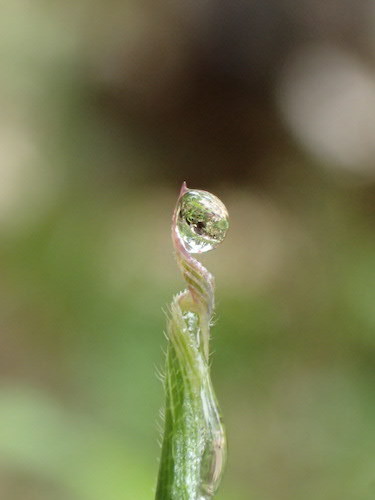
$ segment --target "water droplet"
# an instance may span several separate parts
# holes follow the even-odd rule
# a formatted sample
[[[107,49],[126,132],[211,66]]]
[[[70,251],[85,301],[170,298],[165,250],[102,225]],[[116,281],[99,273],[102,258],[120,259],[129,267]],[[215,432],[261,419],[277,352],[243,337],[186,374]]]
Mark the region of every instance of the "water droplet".
[[[177,210],[177,231],[186,250],[192,253],[202,253],[208,251],[217,247],[224,239],[229,226],[229,219],[227,209],[220,199],[207,191],[197,190],[189,190],[181,196]]]

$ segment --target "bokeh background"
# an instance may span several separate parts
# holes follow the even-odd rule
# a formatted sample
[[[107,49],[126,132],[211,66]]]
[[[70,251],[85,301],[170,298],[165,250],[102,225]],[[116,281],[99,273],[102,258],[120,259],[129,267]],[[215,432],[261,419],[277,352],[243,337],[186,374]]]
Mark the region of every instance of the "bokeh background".
[[[155,373],[163,364],[165,309],[172,295],[184,287],[173,258],[169,232],[171,215],[181,182],[214,192],[226,203],[231,217],[231,230],[221,247],[202,259],[216,277],[218,309],[212,342],[212,373],[228,431],[229,462],[217,500],[371,500],[375,498],[375,290],[375,3],[371,0],[212,0],[184,2],[180,0],[106,0],[2,0],[0,8],[0,496],[4,500],[152,500],[159,457],[158,409],[163,406],[163,391]]]

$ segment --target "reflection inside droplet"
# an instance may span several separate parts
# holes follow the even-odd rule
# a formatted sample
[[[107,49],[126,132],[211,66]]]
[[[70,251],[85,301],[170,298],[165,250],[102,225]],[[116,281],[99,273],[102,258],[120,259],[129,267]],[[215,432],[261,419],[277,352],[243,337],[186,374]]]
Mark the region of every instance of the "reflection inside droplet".
[[[184,246],[189,253],[202,253],[210,250],[218,246],[224,239],[229,226],[229,220],[228,213],[224,204],[214,195],[206,191],[198,190],[188,190],[180,199],[177,209],[177,231]]]

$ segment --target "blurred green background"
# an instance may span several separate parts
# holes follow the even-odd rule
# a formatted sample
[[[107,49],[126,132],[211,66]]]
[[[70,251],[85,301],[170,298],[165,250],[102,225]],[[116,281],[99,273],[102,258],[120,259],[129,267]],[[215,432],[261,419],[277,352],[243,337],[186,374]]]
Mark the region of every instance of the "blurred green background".
[[[375,9],[372,0],[171,1],[5,0],[0,5],[0,347],[0,499],[6,500],[152,500],[159,458],[158,410],[163,406],[163,390],[154,372],[163,365],[165,309],[173,294],[185,287],[173,259],[169,232],[172,211],[183,179],[192,187],[213,191],[225,202],[231,217],[231,230],[220,248],[201,259],[216,276],[218,311],[212,339],[214,383],[227,426],[230,459],[217,500],[371,500],[375,498],[375,292]]]

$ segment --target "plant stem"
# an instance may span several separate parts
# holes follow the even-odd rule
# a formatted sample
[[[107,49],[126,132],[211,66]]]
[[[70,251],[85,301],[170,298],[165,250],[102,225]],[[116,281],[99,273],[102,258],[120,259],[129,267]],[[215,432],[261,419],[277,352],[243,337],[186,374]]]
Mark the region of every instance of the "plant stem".
[[[226,445],[225,434],[211,380],[208,360],[210,323],[214,307],[214,281],[212,276],[185,248],[177,229],[177,203],[172,225],[172,236],[177,262],[187,283],[188,289],[176,296],[171,303],[167,328],[168,343],[165,376],[165,387],[166,397],[164,434],[156,496],[156,500],[208,500],[212,498],[218,486],[221,477],[226,455]],[[188,191],[184,183],[178,201]]]

